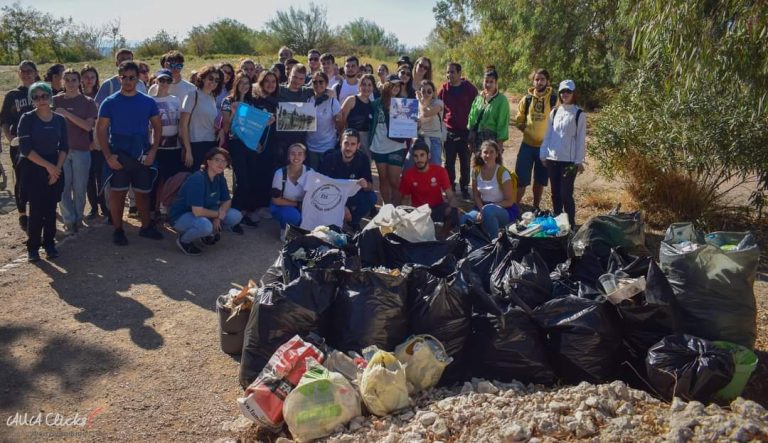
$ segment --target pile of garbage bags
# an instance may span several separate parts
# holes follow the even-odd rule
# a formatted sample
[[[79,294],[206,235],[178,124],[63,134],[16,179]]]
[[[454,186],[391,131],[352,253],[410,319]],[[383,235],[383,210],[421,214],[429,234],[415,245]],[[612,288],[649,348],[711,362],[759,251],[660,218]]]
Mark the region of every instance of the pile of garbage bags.
[[[538,221],[556,235],[527,235],[536,225],[512,227],[492,239],[471,223],[446,240],[410,241],[387,229],[372,227],[351,238],[333,226],[309,232],[292,229],[278,258],[251,292],[254,300],[243,333],[240,381],[250,399],[250,416],[276,427],[282,419],[270,405],[257,407],[260,386],[276,396],[275,387],[290,388],[282,397],[287,402],[293,391],[314,399],[322,398],[333,404],[334,418],[347,420],[360,404],[371,413],[384,415],[407,405],[408,395],[435,385],[462,382],[472,377],[545,384],[590,382],[601,383],[621,379],[661,396],[711,401],[733,381],[739,371],[733,348],[748,351],[755,345],[756,311],[752,288],[760,253],[751,233],[698,233],[691,224],[674,224],[668,229],[657,263],[645,247],[644,226],[640,213],[612,213],[592,218],[573,234],[562,222]],[[313,421],[330,417],[305,399],[294,399],[290,404],[302,417],[285,418],[294,437],[309,439],[329,428]],[[360,397],[356,404],[348,386]],[[290,376],[296,364],[301,375]]]

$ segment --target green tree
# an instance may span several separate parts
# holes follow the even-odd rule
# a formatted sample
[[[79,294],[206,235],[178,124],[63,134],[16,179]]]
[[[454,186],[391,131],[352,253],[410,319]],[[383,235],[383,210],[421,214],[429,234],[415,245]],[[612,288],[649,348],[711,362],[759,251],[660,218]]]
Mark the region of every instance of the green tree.
[[[155,35],[142,41],[135,49],[137,57],[145,58],[151,56],[160,55],[172,50],[180,48],[180,44],[176,36],[169,35],[165,30],[161,30]]]
[[[23,8],[18,2],[2,7],[2,17],[0,17],[0,27],[8,38],[7,45],[7,51],[14,56],[13,63],[18,63],[25,58],[25,54],[29,51],[35,39],[39,24],[38,18],[43,14],[32,7]]]
[[[404,51],[404,47],[393,33],[387,33],[384,28],[372,21],[367,20],[363,18],[359,18],[341,27],[339,33],[343,38],[347,40],[351,46],[363,49],[367,49],[366,53],[371,53],[378,48],[382,49],[389,55],[397,54]]]
[[[266,28],[273,38],[300,54],[306,53],[313,48],[330,48],[333,44],[333,39],[327,21],[327,9],[314,3],[309,3],[307,10],[291,7],[286,11],[277,11],[276,16],[266,22]]]
[[[253,52],[253,48],[252,43],[255,35],[252,29],[236,20],[225,18],[208,25],[208,31],[212,36],[212,51],[216,53],[231,54],[248,54]]]
[[[213,37],[204,26],[199,25],[192,28],[188,34],[184,42],[187,52],[193,53],[198,56],[202,56],[208,53],[210,53],[213,46]]]

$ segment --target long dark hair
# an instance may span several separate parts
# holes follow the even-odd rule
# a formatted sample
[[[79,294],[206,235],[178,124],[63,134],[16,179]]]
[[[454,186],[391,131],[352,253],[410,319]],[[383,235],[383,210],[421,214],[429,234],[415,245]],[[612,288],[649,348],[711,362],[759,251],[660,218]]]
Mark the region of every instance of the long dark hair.
[[[270,70],[263,70],[260,75],[257,83],[258,87],[258,91],[257,91],[259,95],[265,95],[263,88],[263,84],[267,76],[273,76],[276,81],[276,87],[275,91],[267,96],[270,97],[277,97],[279,89],[279,77],[275,73]]]
[[[228,67],[229,67],[231,73],[229,81],[224,84],[224,87],[226,91],[232,91],[232,87],[234,83],[234,80],[236,72],[234,68],[230,63],[226,62],[221,64],[218,67],[222,74],[222,79],[225,77],[224,72],[221,68]]]
[[[473,159],[473,163],[474,167],[482,167],[485,163],[481,157],[481,152],[483,148],[491,147],[497,152],[496,161],[496,165],[503,165],[502,154],[503,156],[503,148],[495,141],[491,140],[487,140],[482,143],[480,147],[475,154]]]
[[[405,87],[402,83],[395,83],[388,81],[381,87],[381,94],[380,99],[382,107],[385,112],[389,112],[391,99],[393,97],[392,92],[395,86]]]
[[[93,91],[92,92],[93,96],[89,95],[92,99],[94,95],[95,96],[100,86],[99,74],[97,69],[93,66],[89,64],[85,64],[80,72],[81,82],[81,90],[82,88],[82,77],[88,72],[92,72],[95,74],[96,80]]]
[[[233,77],[234,79],[229,93],[227,97],[232,104],[236,102],[243,102],[251,104],[253,101],[253,93],[252,84],[249,77],[246,73],[242,71],[238,71]],[[238,86],[240,82],[243,78],[248,79],[248,90],[241,98],[238,90]]]

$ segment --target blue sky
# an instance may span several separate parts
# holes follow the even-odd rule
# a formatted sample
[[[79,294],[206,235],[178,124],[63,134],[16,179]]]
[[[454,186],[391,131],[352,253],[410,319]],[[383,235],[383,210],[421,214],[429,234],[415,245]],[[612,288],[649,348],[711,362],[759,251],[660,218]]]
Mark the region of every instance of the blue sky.
[[[120,17],[123,36],[130,41],[139,41],[155,34],[162,29],[181,38],[185,37],[188,30],[197,25],[204,25],[221,18],[232,18],[254,28],[262,28],[265,22],[274,16],[277,9],[287,9],[291,6],[299,8],[306,7],[309,1],[289,0],[239,0],[209,1],[151,0],[147,1],[115,0],[21,0],[21,4],[61,17],[72,17],[74,21],[96,25]],[[329,25],[335,27],[361,17],[374,21],[387,30],[397,35],[400,41],[408,46],[423,45],[429,33],[435,25],[432,9],[436,2],[432,0],[327,0],[314,2],[327,8]]]

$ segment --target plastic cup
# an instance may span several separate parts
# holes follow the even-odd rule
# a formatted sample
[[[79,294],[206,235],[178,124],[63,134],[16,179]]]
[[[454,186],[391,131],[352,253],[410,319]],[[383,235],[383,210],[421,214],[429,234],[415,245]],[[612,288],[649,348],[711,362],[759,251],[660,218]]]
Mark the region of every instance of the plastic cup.
[[[617,289],[617,280],[615,275],[611,273],[607,273],[600,276],[598,279],[604,290],[606,294],[610,294]]]

